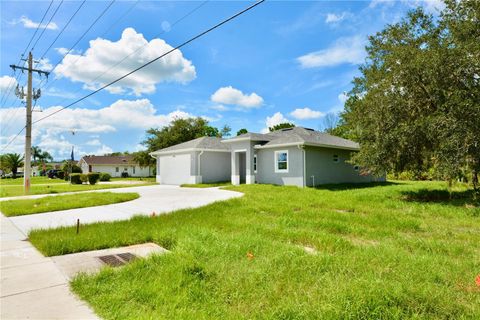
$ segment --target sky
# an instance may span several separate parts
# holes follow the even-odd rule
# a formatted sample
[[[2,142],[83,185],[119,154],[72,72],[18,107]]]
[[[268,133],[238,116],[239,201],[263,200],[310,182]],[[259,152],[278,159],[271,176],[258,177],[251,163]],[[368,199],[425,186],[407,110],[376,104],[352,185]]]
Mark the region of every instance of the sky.
[[[297,125],[320,130],[324,127],[326,114],[342,112],[346,94],[351,88],[353,78],[359,75],[358,67],[365,61],[367,38],[390,24],[398,22],[411,9],[421,5],[429,13],[436,14],[444,7],[440,0],[422,1],[418,0],[326,1],[268,1],[115,84],[63,110],[59,110],[157,57],[235,13],[251,5],[252,1],[94,1],[52,1],[1,1],[0,62],[0,153],[24,152],[24,132],[17,134],[25,125],[25,104],[15,94],[15,86],[26,86],[27,76],[19,71],[13,73],[10,64],[24,65],[21,54],[32,50],[35,68],[52,72],[48,78],[34,74],[32,87],[41,89],[41,97],[36,101],[33,115],[32,144],[52,154],[56,160],[68,158],[74,146],[76,159],[83,155],[142,150],[148,128],[161,128],[176,118],[203,117],[216,127],[231,126],[233,136],[242,127],[251,132],[265,132],[269,127],[282,122],[292,122]]]

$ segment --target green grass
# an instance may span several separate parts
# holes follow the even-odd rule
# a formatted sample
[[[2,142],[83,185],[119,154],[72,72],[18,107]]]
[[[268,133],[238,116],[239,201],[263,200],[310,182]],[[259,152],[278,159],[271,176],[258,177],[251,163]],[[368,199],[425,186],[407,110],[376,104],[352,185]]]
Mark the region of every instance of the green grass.
[[[65,180],[61,179],[50,179],[47,177],[39,176],[35,176],[37,177],[31,177],[31,184],[50,184],[63,183],[67,183]],[[15,179],[7,178],[9,179],[0,179],[0,186],[15,185],[23,185],[24,181],[23,177],[19,177]]]
[[[139,197],[139,193],[123,193],[101,192],[92,192],[94,193],[89,193],[69,195],[49,196],[37,199],[0,201],[0,211],[7,216],[13,216],[26,215],[45,212],[65,210],[69,209],[90,207],[124,202],[136,199]]]
[[[144,184],[137,184],[133,185],[123,184],[98,184],[94,185],[84,184],[80,185],[62,184],[55,183],[47,185],[40,185],[32,184],[29,195],[48,194],[52,194],[68,192],[72,192],[85,191],[107,189],[122,188],[142,186],[154,184],[147,182]],[[2,185],[0,188],[0,197],[4,197],[21,196],[25,195],[24,190],[22,185]]]
[[[222,187],[231,186],[231,182],[228,181],[229,182],[206,183],[198,184],[182,184],[181,187],[190,188],[205,188],[218,187]]]
[[[480,210],[463,188],[454,191],[452,201],[440,196],[446,189],[442,182],[401,182],[366,186],[327,186],[319,189],[257,185],[233,187],[228,189],[244,192],[244,197],[216,203],[201,208],[178,211],[172,214],[153,217],[136,217],[128,221],[85,225],[77,236],[73,227],[30,232],[29,239],[43,253],[49,256],[153,241],[172,251],[167,254],[137,261],[120,269],[107,268],[96,275],[79,275],[71,283],[73,290],[93,307],[100,317],[108,319],[480,319],[480,288],[475,283],[475,278],[480,272]],[[305,251],[304,247],[313,248],[314,254]]]

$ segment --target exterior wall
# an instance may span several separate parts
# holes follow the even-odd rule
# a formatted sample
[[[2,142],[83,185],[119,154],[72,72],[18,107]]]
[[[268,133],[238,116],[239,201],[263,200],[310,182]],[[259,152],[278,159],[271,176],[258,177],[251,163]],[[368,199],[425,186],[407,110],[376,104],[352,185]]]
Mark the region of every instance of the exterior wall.
[[[200,152],[196,152],[197,158],[197,162],[195,160],[196,168],[198,163],[198,157],[200,157],[200,162],[199,171],[197,171],[197,175],[201,177],[201,183],[208,183],[229,181],[231,176],[231,169],[230,152],[211,152],[205,151],[199,156]]]
[[[306,157],[306,185],[311,186],[323,184],[350,183],[357,183],[377,181],[384,181],[384,178],[376,178],[372,176],[361,176],[359,171],[355,170],[353,165],[347,162],[350,158],[352,151],[329,148],[324,148],[306,147],[305,151]],[[334,162],[334,155],[338,155],[338,162]]]
[[[82,173],[86,174],[87,172],[88,174],[88,168],[89,168],[88,164],[84,161],[82,161],[84,160],[80,161],[80,168],[82,169]]]
[[[256,150],[257,156],[257,166],[256,181],[260,183],[282,185],[292,185],[302,187],[304,186],[304,167],[303,150],[296,147],[285,147],[262,149]],[[275,172],[276,161],[275,158],[275,151],[279,151],[281,150],[288,150],[288,172]]]
[[[150,175],[150,171],[149,167],[144,167],[129,165],[92,165],[92,172],[101,172],[110,174],[113,177],[121,177],[122,172],[127,172],[130,177],[147,177]],[[82,161],[82,172],[86,174],[90,171],[88,171],[89,165]],[[120,168],[118,172],[116,172],[116,167]]]

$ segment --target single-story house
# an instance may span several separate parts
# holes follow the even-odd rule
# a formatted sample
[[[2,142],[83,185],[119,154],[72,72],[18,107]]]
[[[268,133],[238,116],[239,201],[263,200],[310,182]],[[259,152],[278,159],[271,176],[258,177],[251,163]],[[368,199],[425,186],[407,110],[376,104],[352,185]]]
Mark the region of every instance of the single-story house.
[[[121,177],[124,172],[128,174],[131,177],[146,177],[151,176],[150,167],[142,167],[135,161],[131,155],[117,156],[101,156],[87,155],[89,156],[84,156],[79,160],[78,165],[84,174],[91,172],[98,172],[107,173],[114,177]]]
[[[361,174],[359,166],[349,163],[351,154],[359,150],[359,145],[355,142],[303,127],[292,127],[264,134],[252,133],[243,134],[233,138],[224,140],[212,137],[204,137],[153,152],[151,155],[157,159],[157,182],[165,184],[200,183],[230,180],[233,185],[259,183],[282,185],[293,185],[301,187],[335,183],[356,183],[376,181],[384,181],[385,177],[377,177]]]

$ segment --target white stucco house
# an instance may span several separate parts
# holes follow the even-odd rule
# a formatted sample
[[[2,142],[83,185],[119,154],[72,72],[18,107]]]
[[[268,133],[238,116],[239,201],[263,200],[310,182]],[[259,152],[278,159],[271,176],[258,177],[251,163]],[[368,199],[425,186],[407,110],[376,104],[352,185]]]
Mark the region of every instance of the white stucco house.
[[[127,173],[129,177],[147,177],[151,175],[150,167],[141,167],[137,162],[133,160],[133,156],[129,155],[121,156],[97,156],[92,155],[83,157],[78,161],[78,165],[84,174],[91,172],[98,172],[107,173],[114,177],[121,177],[123,172]]]
[[[229,139],[223,139],[212,137],[203,137],[150,153],[157,161],[157,182],[163,184],[203,183],[225,181],[230,181],[235,185],[242,184],[263,183],[281,185],[293,185],[301,187],[335,183],[356,183],[378,181],[385,181],[385,177],[377,177],[361,174],[359,167],[349,162],[352,153],[359,150],[359,145],[355,142],[310,129],[299,127],[276,130],[266,134],[248,133]]]

